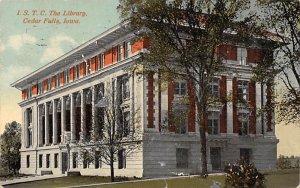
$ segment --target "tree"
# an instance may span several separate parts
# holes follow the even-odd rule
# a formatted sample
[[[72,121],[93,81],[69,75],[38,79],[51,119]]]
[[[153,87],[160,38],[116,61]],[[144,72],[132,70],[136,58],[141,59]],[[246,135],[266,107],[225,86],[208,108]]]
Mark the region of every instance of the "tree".
[[[216,75],[221,75],[226,69],[222,63],[222,58],[226,55],[216,49],[225,43],[232,43],[244,41],[250,33],[251,25],[251,16],[240,17],[241,12],[249,8],[249,1],[241,0],[220,0],[214,1],[200,0],[196,1],[192,0],[176,0],[172,1],[152,0],[120,0],[119,8],[122,17],[125,21],[129,20],[130,26],[137,35],[137,39],[146,38],[150,38],[151,44],[148,52],[143,55],[140,63],[145,73],[159,70],[161,74],[161,79],[171,81],[178,78],[187,81],[191,87],[191,91],[195,93],[195,101],[198,115],[197,122],[200,128],[202,171],[202,176],[207,177],[207,163],[205,125],[205,118],[211,101],[208,92],[209,84]],[[226,97],[221,100],[225,103]]]
[[[101,165],[101,162],[110,166],[111,176],[111,181],[114,182],[115,181],[114,170],[114,166],[115,162],[119,162],[119,168],[126,168],[126,158],[130,156],[134,152],[138,151],[140,149],[142,138],[141,130],[139,122],[139,118],[136,117],[136,112],[124,111],[120,101],[122,97],[120,93],[121,90],[114,88],[107,96],[103,96],[104,91],[100,92],[102,99],[95,105],[98,109],[95,115],[96,121],[98,126],[95,125],[91,140],[84,140],[80,141],[79,146],[79,155],[83,162],[84,166],[90,163],[95,163],[95,165]]]
[[[279,47],[274,55],[274,59],[273,63],[265,62],[259,65],[258,69],[264,70],[271,68],[272,77],[276,76],[280,80],[283,87],[283,91],[279,93],[276,107],[278,110],[278,120],[288,122],[297,122],[300,117],[300,60],[300,29],[299,25],[300,21],[300,2],[297,0],[285,1],[287,0],[273,0],[263,1],[259,0],[260,6],[264,13],[263,20],[261,20],[261,27],[273,32],[272,36],[278,38],[278,47]],[[267,33],[266,37],[270,37],[270,33]]]
[[[1,159],[0,161],[2,166],[6,168],[11,174],[12,171],[15,175],[20,167],[20,154],[19,150],[21,147],[21,125],[15,121],[14,121],[10,123],[6,123],[4,132],[1,136],[0,148],[1,150]]]

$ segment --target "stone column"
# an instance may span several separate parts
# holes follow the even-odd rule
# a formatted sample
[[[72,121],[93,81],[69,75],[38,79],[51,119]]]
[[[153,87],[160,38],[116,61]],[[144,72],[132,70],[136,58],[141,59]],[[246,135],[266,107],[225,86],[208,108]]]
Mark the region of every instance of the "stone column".
[[[66,130],[66,112],[65,114],[66,110],[66,103],[63,96],[62,98],[61,96],[61,142],[65,142],[64,138],[64,134]]]
[[[91,87],[92,93],[92,102],[91,100],[92,108],[92,129],[93,133],[91,135],[92,137],[90,138],[94,139],[95,138],[95,134],[97,134],[96,130],[97,128],[96,129],[97,120],[96,113],[97,115],[96,111],[97,109],[95,107],[95,99],[96,101],[95,94],[95,86],[93,86]]]
[[[29,110],[25,109],[24,118],[24,145],[27,149],[28,145],[28,111]]]
[[[38,131],[39,136],[39,140],[38,142],[39,146],[42,146],[43,140],[43,126],[42,119],[42,115],[45,115],[43,114],[42,113],[42,109],[44,106],[44,104],[40,105],[38,107],[39,114],[38,115],[38,119],[39,133]]]
[[[81,135],[80,133],[81,137],[80,139],[81,139],[85,140],[86,136],[86,106],[85,93],[83,89],[81,92]]]
[[[232,101],[228,101],[227,104],[227,134],[233,134],[233,105]],[[231,78],[227,78],[226,84],[227,92],[227,96],[231,96],[231,99],[233,95],[232,84],[232,80]]]
[[[73,94],[71,94],[70,97],[71,104],[70,105],[70,116],[71,132],[71,142],[75,142],[76,140],[76,135],[75,120],[75,100]]]
[[[47,103],[45,103],[45,131],[44,129],[45,133],[45,145],[49,145],[49,107]]]
[[[53,145],[57,144],[57,108],[55,100],[52,101],[53,105],[53,117],[52,115],[53,119]]]

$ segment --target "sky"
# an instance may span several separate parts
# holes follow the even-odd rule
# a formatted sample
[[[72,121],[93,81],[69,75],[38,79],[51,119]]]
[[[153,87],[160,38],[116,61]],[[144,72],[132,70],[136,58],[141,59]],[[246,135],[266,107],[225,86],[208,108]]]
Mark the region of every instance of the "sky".
[[[0,132],[2,134],[5,124],[14,120],[21,123],[21,108],[17,105],[21,100],[21,91],[11,87],[10,84],[69,51],[120,22],[119,14],[117,10],[118,0],[0,0],[0,99]],[[294,155],[300,156],[300,147],[295,143],[300,143],[300,125],[295,125],[291,126],[277,126],[276,134],[280,141],[278,145],[278,154]],[[81,12],[79,16],[67,16],[63,15],[64,11]],[[65,18],[68,20],[76,20],[80,23],[70,24],[64,23]],[[61,24],[55,24],[58,19]]]

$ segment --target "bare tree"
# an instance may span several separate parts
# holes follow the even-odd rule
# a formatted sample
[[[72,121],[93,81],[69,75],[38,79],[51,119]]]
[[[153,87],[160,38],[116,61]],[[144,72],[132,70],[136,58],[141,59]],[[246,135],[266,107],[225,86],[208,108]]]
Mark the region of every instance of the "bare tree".
[[[118,161],[118,168],[124,168],[126,164],[126,158],[135,152],[139,151],[141,145],[142,137],[140,123],[139,119],[136,115],[137,111],[133,112],[128,109],[125,111],[120,103],[121,91],[114,86],[111,92],[107,92],[106,96],[100,91],[101,95],[100,99],[95,106],[97,109],[95,114],[96,124],[92,133],[92,139],[88,140],[82,140],[79,144],[79,156],[82,160],[84,166],[92,162],[97,166],[101,165],[102,161],[105,164],[110,166],[111,176],[111,181],[115,182],[114,165]]]

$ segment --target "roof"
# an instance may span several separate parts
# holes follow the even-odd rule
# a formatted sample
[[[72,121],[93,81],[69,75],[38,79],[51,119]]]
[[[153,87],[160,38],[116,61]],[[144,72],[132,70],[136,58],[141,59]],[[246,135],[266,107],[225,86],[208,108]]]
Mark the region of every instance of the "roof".
[[[55,71],[72,64],[76,61],[83,61],[83,57],[87,56],[100,48],[104,48],[108,44],[120,38],[120,36],[124,35],[130,32],[128,27],[128,22],[123,22],[116,25],[95,37],[91,39],[79,46],[75,48],[54,60],[44,66],[43,66],[29,74],[19,79],[11,84],[11,86],[20,89],[26,85],[30,83],[35,82],[39,79],[46,76],[51,74]]]

